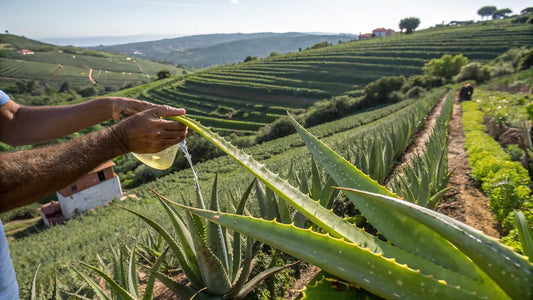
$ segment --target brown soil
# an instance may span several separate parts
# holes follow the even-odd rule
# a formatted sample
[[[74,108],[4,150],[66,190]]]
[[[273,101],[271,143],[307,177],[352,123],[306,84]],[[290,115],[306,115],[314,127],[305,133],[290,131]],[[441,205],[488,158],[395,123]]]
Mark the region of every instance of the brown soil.
[[[451,189],[445,194],[438,207],[437,211],[452,217],[473,227],[492,237],[501,238],[497,228],[498,226],[491,212],[488,204],[488,200],[470,176],[470,171],[465,149],[465,138],[462,126],[462,113],[460,103],[456,100],[454,104],[453,113],[450,126],[448,153],[448,169],[453,172],[448,185]]]

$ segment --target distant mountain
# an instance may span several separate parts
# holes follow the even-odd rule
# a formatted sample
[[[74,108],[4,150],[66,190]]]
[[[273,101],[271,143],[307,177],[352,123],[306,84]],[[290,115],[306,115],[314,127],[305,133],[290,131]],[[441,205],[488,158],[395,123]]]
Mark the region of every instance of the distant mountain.
[[[245,34],[241,33],[227,34],[210,34],[189,36],[148,42],[132,43],[120,45],[95,47],[91,49],[108,52],[123,53],[143,58],[194,67],[203,67],[220,64],[235,63],[243,60],[248,56],[264,57],[273,52],[285,53],[297,51],[325,41],[332,44],[357,39],[356,35],[340,34],[327,34],[321,35],[315,34],[291,32],[292,33],[259,33]]]
[[[42,41],[56,45],[65,46],[71,45],[78,47],[95,47],[101,45],[115,45],[129,43],[133,43],[145,41],[151,41],[158,40],[171,37],[175,38],[178,35],[156,35],[142,35],[120,36],[102,36],[80,37],[59,37],[41,38]]]

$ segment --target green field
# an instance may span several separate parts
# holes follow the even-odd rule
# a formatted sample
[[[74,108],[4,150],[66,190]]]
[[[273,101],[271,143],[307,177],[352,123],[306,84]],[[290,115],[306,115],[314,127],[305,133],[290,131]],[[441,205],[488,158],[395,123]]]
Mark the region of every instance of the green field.
[[[423,73],[421,67],[431,59],[440,57],[445,54],[462,54],[471,60],[485,62],[514,47],[533,46],[533,36],[530,25],[515,25],[506,20],[458,27],[452,27],[422,30],[414,34],[377,38],[369,40],[349,42],[314,50],[310,50],[262,59],[245,63],[219,67],[188,77],[182,82],[160,89],[150,90],[143,95],[143,99],[153,102],[188,108],[189,116],[196,117],[219,130],[236,129],[234,121],[238,121],[266,124],[286,110],[308,107],[319,100],[342,94],[349,91],[361,89],[367,84],[383,76],[409,76]],[[282,108],[280,112],[270,112],[264,108],[274,106]],[[252,125],[243,123],[242,130],[254,130]],[[217,124],[204,116],[221,119]],[[226,114],[229,110],[232,114],[231,123]]]
[[[127,86],[137,85],[150,82],[160,70],[167,69],[173,74],[181,74],[182,70],[174,66],[131,57],[81,49],[82,48],[53,46],[13,35],[0,34],[0,88],[18,81],[37,80],[58,88],[65,82],[69,82],[75,88],[88,86],[92,84],[96,84],[117,90]],[[16,52],[21,49],[33,50],[34,54],[28,55],[21,55]],[[89,75],[91,69],[94,82],[90,82]]]

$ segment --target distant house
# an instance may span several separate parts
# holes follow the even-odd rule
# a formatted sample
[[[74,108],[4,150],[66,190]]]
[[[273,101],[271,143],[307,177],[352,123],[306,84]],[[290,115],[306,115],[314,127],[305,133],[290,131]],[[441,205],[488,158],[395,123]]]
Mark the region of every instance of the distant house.
[[[379,28],[375,29],[374,29],[372,34],[374,35],[372,36],[378,37],[389,36],[393,36],[395,33],[395,31],[391,29]]]
[[[367,33],[369,34],[360,34],[359,36],[359,40],[363,40],[370,39],[374,37],[373,34]]]
[[[25,49],[20,49],[22,50],[18,50],[17,53],[23,55],[33,55],[34,53],[33,51]]]
[[[135,50],[133,54],[136,55],[143,55],[143,52],[136,50]]]
[[[113,168],[114,164],[111,160],[102,164],[71,184],[56,192],[57,197],[60,205],[62,214],[65,219],[69,219],[78,213],[82,213],[92,208],[104,205],[116,198],[120,198],[123,194],[118,176],[114,173]]]

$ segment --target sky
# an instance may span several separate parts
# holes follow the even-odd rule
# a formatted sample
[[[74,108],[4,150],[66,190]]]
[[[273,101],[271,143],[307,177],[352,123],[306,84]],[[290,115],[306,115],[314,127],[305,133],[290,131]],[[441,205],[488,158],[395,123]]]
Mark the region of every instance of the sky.
[[[496,0],[417,0],[409,1],[387,0],[271,0],[266,1],[254,0],[24,0],[0,0],[0,31],[42,40],[47,38],[112,36],[153,35],[176,36],[213,33],[292,32],[363,33],[371,32],[375,28],[383,27],[398,30],[399,20],[408,17],[417,17],[421,20],[420,29],[455,20],[480,20],[477,10],[483,6],[492,5],[501,8],[509,8],[516,14],[526,7],[533,6],[533,0]]]

